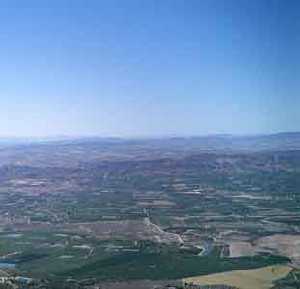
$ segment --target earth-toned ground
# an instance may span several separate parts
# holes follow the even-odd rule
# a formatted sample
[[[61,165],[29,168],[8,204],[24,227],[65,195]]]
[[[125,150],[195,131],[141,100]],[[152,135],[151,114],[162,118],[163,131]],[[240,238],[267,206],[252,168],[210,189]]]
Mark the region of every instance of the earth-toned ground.
[[[3,146],[0,150],[0,269],[8,272],[13,268],[16,274],[38,280],[47,280],[53,289],[61,289],[71,278],[76,286],[88,283],[109,285],[113,288],[145,288],[162,284],[168,280],[179,280],[196,276],[220,276],[217,284],[234,275],[236,281],[241,279],[241,289],[266,289],[274,279],[282,277],[286,271],[279,269],[258,269],[276,265],[299,267],[300,250],[300,133],[252,138],[218,137],[154,140],[82,140]],[[295,273],[291,273],[288,282],[294,282]]]
[[[277,265],[279,266],[270,266],[258,269],[248,270],[239,270],[228,272],[207,275],[203,276],[187,278],[183,279],[183,282],[204,285],[214,285],[223,284],[232,286],[237,287],[241,289],[270,289],[274,285],[273,282],[286,276],[292,269],[291,267],[287,266]]]

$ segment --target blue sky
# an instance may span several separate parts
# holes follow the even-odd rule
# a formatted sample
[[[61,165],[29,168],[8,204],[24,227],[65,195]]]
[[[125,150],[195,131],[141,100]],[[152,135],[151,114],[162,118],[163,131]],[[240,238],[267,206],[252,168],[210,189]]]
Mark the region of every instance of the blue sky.
[[[0,4],[0,136],[98,135],[103,136],[133,136],[188,135],[223,133],[265,133],[300,130],[300,2],[296,0],[111,0],[48,0],[25,1],[3,0]]]

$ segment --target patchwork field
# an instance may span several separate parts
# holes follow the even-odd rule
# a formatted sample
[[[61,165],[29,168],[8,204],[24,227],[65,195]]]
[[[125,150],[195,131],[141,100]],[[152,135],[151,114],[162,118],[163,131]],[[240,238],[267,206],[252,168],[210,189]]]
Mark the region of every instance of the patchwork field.
[[[166,288],[170,280],[176,282],[176,289],[182,289],[181,280],[192,280],[206,284],[210,282],[246,289],[269,289],[274,280],[281,279],[274,289],[286,289],[282,284],[295,282],[295,273],[288,273],[290,269],[286,264],[296,269],[299,264],[300,252],[300,151],[264,151],[244,151],[212,150],[210,145],[206,151],[196,149],[199,139],[193,146],[190,140],[174,140],[155,144],[151,142],[103,142],[99,140],[94,142],[45,144],[24,146],[0,151],[0,175],[0,270],[37,280],[37,288],[58,289],[94,289],[100,284],[101,288],[150,288]],[[5,161],[5,152],[14,159]]]

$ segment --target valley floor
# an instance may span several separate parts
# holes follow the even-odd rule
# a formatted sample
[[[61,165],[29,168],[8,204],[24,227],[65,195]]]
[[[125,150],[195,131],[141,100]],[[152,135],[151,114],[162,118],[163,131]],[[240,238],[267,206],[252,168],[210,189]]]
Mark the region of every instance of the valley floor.
[[[223,284],[232,286],[237,287],[241,289],[269,289],[273,287],[273,282],[286,276],[292,269],[292,268],[286,265],[276,265],[272,266],[269,266],[258,269],[246,270],[237,270],[233,271],[214,274],[204,275],[206,276],[192,277],[183,279],[183,283],[189,283],[205,285],[212,285]]]

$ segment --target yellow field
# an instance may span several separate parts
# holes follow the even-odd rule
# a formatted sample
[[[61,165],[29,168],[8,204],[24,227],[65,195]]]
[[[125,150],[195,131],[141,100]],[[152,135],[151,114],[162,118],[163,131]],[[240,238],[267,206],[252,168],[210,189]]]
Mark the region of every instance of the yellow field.
[[[205,276],[193,277],[183,279],[183,282],[205,285],[224,284],[233,286],[237,287],[241,289],[268,289],[272,287],[272,282],[285,276],[292,270],[289,266],[281,265],[276,265],[274,266],[270,266],[258,269],[248,270],[239,270],[221,273],[206,275]]]

